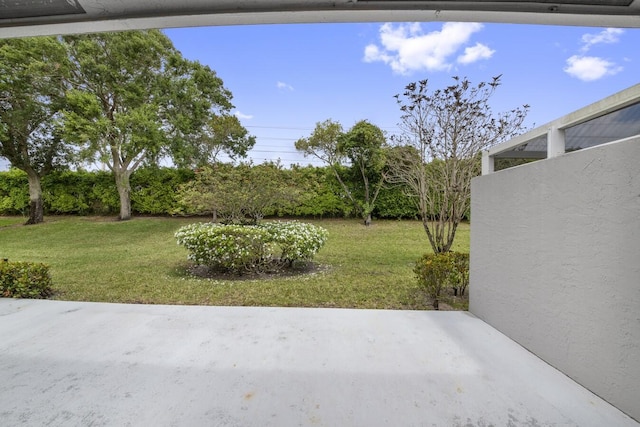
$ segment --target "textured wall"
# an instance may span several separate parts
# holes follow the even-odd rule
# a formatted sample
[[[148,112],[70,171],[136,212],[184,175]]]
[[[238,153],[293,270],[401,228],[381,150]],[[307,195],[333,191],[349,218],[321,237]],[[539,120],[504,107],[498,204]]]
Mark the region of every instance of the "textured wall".
[[[470,311],[629,415],[640,421],[640,138],[636,137],[475,178],[472,188],[471,260]]]

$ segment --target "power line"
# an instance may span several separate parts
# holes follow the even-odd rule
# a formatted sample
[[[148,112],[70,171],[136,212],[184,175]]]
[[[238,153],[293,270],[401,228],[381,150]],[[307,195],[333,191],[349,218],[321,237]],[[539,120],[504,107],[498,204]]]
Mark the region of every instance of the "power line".
[[[296,141],[299,139],[295,138],[291,138],[275,137],[264,137],[256,136],[257,139],[266,140],[275,140],[292,141]]]
[[[312,131],[315,129],[311,128],[296,127],[284,126],[266,126],[250,125],[246,125],[245,128],[255,128],[266,129],[289,130],[293,130]],[[383,130],[389,130],[393,129],[395,131],[400,131],[400,128],[397,126],[389,126],[385,127],[377,126]]]
[[[268,161],[279,161],[287,163],[294,164],[306,165],[308,164],[314,166],[325,166],[323,165],[325,164],[316,162],[310,161],[305,161],[298,159],[293,159],[279,158],[281,157],[275,158],[252,157],[250,158],[255,161],[267,162]]]
[[[257,153],[278,154],[297,154],[303,156],[304,154],[305,153],[295,151],[291,151],[271,150],[258,150],[252,149],[248,151],[250,152],[248,153]]]
[[[293,127],[281,126],[263,126],[247,125],[246,128],[256,128],[269,129],[290,130],[300,130],[309,131],[314,129],[306,128]]]

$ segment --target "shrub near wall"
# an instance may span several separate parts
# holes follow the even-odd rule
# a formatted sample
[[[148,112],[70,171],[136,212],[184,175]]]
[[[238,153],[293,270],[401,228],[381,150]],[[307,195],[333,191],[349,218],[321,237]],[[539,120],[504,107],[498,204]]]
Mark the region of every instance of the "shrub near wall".
[[[434,254],[425,254],[417,261],[414,267],[414,272],[416,276],[419,287],[432,299],[434,309],[438,310],[441,296],[445,290],[452,289],[456,295],[464,295],[469,283],[469,254],[465,253],[447,252]]]
[[[30,298],[34,299],[45,298],[52,294],[52,284],[48,266],[44,264],[24,262],[9,262],[0,260],[0,297],[26,298]]]

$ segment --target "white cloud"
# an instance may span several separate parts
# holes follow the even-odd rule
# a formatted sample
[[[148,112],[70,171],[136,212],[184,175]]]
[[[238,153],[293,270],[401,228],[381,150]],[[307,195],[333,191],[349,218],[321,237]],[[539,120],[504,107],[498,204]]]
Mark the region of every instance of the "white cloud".
[[[365,47],[363,61],[368,62],[383,62],[391,67],[394,72],[401,74],[408,74],[414,71],[445,71],[451,68],[450,58],[467,43],[472,35],[483,28],[482,24],[476,23],[445,23],[440,31],[434,31],[425,34],[420,23],[394,25],[389,22],[380,27],[380,45],[372,44]]]
[[[294,89],[292,86],[286,83],[279,81],[278,81],[276,85],[278,89],[285,90],[293,91]]]
[[[457,58],[457,62],[461,64],[469,64],[480,60],[492,58],[491,57],[496,52],[485,45],[480,43],[476,43],[476,45],[472,47],[465,48],[464,53]]]
[[[566,73],[583,81],[592,81],[597,80],[605,76],[617,74],[618,72],[622,71],[622,67],[618,66],[614,63],[598,57],[597,57],[575,55],[567,59],[567,66],[563,69]]]
[[[583,44],[584,44],[581,49],[583,53],[588,51],[593,45],[600,44],[608,44],[617,43],[619,40],[619,36],[623,34],[624,30],[617,28],[606,28],[606,29],[596,34],[584,34],[581,39]]]
[[[248,120],[253,118],[253,116],[251,115],[244,114],[238,110],[236,110],[234,114],[238,119],[246,119]]]

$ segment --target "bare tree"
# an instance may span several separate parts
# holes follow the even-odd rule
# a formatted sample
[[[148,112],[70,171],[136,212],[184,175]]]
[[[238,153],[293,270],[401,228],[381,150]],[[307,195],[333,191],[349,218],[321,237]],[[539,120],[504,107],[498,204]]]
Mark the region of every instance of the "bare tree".
[[[409,195],[415,199],[428,239],[435,253],[448,252],[452,246],[457,228],[469,209],[471,179],[480,173],[480,153],[491,146],[509,139],[523,131],[522,124],[530,106],[525,105],[506,112],[494,115],[489,105],[489,99],[501,83],[499,75],[488,82],[482,82],[475,86],[466,78],[453,77],[455,83],[445,88],[429,92],[427,79],[407,85],[403,94],[395,96],[402,114],[399,126],[402,132],[399,137],[393,138],[394,148],[389,151],[387,181],[403,185]]]

